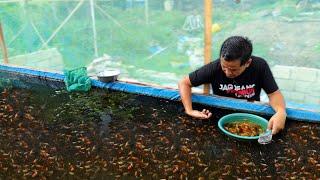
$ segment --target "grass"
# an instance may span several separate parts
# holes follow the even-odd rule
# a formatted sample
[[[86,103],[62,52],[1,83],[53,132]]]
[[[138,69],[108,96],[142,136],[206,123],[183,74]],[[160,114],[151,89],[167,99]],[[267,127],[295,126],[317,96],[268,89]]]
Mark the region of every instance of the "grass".
[[[320,43],[319,43],[314,47],[314,51],[318,52],[319,54],[320,52]]]

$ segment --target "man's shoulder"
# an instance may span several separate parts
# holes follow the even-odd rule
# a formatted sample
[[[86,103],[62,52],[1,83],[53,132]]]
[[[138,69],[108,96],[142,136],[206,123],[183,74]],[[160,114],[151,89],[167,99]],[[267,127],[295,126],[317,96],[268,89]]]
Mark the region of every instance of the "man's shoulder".
[[[211,62],[212,63],[217,64],[215,63],[220,63],[220,59],[216,59]]]
[[[253,66],[258,67],[264,66],[268,66],[268,64],[266,60],[260,57],[256,56],[255,56],[250,57],[252,58],[252,62]]]
[[[267,61],[265,59],[258,56],[251,56],[251,57],[254,62],[261,63],[267,63]]]
[[[220,66],[220,59],[215,59],[217,60],[214,60],[211,62],[210,63],[212,66],[216,68],[216,67]]]
[[[220,67],[220,61],[221,60],[218,59],[214,60],[210,62],[207,64],[203,65],[200,69],[202,68],[209,69],[207,68],[215,70]]]

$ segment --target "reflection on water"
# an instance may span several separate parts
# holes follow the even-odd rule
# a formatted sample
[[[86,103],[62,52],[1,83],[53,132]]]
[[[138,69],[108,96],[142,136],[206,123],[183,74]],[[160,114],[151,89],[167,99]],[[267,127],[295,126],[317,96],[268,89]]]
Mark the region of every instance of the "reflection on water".
[[[112,120],[112,117],[108,114],[101,113],[100,118],[101,121],[98,123],[99,133],[100,136],[105,136],[103,135],[107,136],[108,135],[110,130],[109,128],[109,124]]]
[[[85,179],[92,178],[132,178],[142,177],[146,179],[179,179],[233,178],[300,178],[315,179],[320,176],[320,156],[318,151],[320,143],[320,131],[319,124],[306,123],[288,120],[286,130],[274,137],[271,144],[261,145],[252,141],[239,141],[228,137],[217,129],[217,119],[226,114],[232,112],[214,108],[214,117],[208,121],[196,120],[184,115],[181,111],[181,105],[174,102],[148,97],[98,90],[93,90],[88,93],[68,93],[63,90],[39,88],[27,89],[2,89],[0,100],[0,178],[23,178],[40,177]]]

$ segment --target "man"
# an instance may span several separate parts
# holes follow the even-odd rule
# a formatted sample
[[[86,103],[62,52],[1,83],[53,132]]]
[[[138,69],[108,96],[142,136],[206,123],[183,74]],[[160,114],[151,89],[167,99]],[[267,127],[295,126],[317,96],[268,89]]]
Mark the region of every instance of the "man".
[[[221,47],[220,54],[220,58],[208,64],[189,74],[189,76],[184,77],[179,83],[179,90],[186,114],[199,119],[209,119],[213,114],[208,110],[204,109],[200,111],[192,109],[191,92],[191,88],[194,86],[198,86],[203,84],[210,83],[214,94],[222,96],[231,97],[242,99],[246,99],[249,101],[259,101],[261,89],[262,89],[267,93],[271,107],[275,110],[275,114],[269,119],[268,129],[272,129],[272,134],[275,134],[285,127],[286,115],[284,98],[279,89],[276,83],[269,67],[266,61],[260,57],[252,56],[252,45],[250,40],[244,37],[238,36],[232,36],[224,41]]]

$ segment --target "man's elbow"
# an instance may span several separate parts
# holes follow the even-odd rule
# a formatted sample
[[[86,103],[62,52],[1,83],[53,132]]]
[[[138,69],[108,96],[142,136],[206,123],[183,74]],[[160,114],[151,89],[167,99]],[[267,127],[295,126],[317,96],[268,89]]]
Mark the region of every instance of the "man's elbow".
[[[190,81],[188,77],[185,77],[181,79],[178,84],[178,88],[181,89],[183,89],[181,88],[188,86],[186,87],[191,87],[191,85]]]
[[[277,108],[285,109],[286,105],[284,97],[280,90],[278,90],[270,94],[268,94],[269,100],[271,105],[277,106]]]
[[[284,97],[279,89],[278,90],[272,93],[268,94],[269,99],[274,99],[272,98],[278,99],[282,98],[280,99],[284,100]]]
[[[178,83],[178,88],[180,89],[182,87],[183,83],[183,79],[181,79]]]

